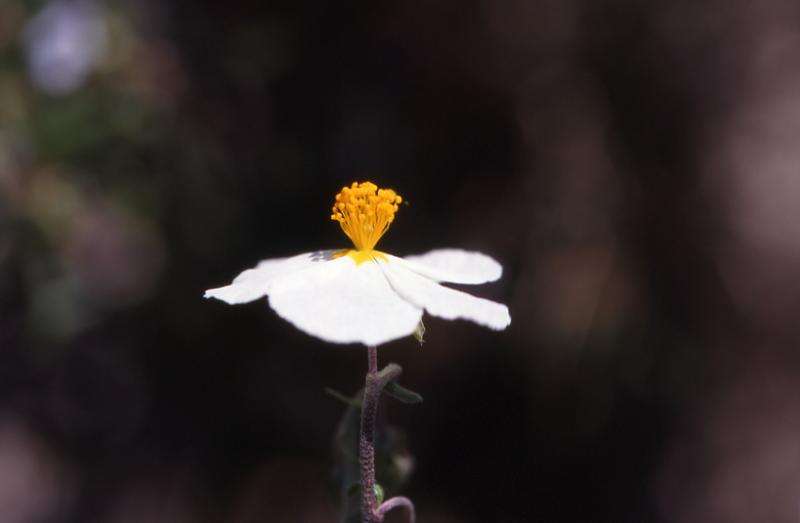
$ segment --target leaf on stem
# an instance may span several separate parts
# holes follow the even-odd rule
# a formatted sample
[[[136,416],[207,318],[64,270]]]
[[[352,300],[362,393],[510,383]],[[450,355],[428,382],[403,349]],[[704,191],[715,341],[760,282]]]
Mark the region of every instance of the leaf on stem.
[[[389,381],[383,391],[389,396],[405,404],[419,404],[423,402],[423,397],[418,393],[408,389],[400,385],[395,381]]]
[[[377,373],[378,381],[385,383],[395,379],[399,377],[402,372],[402,367],[394,363],[390,363]]]
[[[373,487],[374,492],[378,507],[379,506],[383,503],[383,502],[385,498],[385,494],[383,489],[381,485],[376,482]]]

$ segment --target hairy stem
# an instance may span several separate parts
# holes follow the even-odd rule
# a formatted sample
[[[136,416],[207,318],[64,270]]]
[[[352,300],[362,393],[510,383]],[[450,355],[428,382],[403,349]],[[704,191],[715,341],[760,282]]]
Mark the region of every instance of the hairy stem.
[[[371,345],[368,349],[368,372],[366,376],[364,395],[361,412],[361,422],[359,443],[360,453],[361,511],[363,523],[379,523],[381,519],[376,512],[376,499],[374,490],[375,482],[375,426],[378,403],[381,392],[379,384],[377,368],[377,348]]]
[[[368,370],[365,381],[364,396],[361,409],[361,419],[359,445],[360,476],[361,490],[361,511],[363,523],[381,523],[386,512],[396,507],[403,507],[408,511],[410,523],[414,523],[415,519],[414,505],[405,497],[397,497],[389,499],[378,507],[375,491],[375,429],[378,405],[381,394],[385,386],[400,375],[403,370],[397,365],[391,363],[378,373],[377,366],[377,348],[371,345],[368,349]]]

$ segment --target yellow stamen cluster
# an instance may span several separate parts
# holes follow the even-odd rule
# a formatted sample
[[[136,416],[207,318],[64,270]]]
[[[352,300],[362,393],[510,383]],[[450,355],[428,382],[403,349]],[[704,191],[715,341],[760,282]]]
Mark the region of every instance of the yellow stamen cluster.
[[[349,187],[344,187],[336,196],[332,210],[331,219],[338,222],[344,232],[351,240],[358,251],[371,251],[391,224],[402,200],[401,196],[391,189],[381,189],[371,182],[354,183]]]

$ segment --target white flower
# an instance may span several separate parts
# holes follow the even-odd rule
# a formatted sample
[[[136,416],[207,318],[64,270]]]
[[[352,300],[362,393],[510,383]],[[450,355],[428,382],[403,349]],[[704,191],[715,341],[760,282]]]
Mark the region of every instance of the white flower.
[[[356,249],[318,251],[287,258],[265,260],[238,275],[230,285],[205,291],[205,295],[233,304],[245,303],[267,296],[271,307],[283,318],[309,334],[333,343],[360,343],[373,346],[413,334],[422,317],[423,310],[434,316],[446,319],[466,319],[496,330],[503,330],[511,323],[508,308],[504,305],[443,286],[438,283],[479,284],[496,280],[503,274],[501,265],[485,254],[455,249],[438,249],[422,255],[400,258],[374,249],[377,242],[389,227],[403,199],[392,190],[381,189],[369,182],[355,183],[344,188],[336,197],[331,217],[354,243]]]

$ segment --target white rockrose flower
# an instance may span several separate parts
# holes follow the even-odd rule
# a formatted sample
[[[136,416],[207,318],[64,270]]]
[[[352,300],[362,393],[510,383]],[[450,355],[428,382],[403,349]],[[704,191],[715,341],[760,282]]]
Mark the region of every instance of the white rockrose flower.
[[[233,304],[247,303],[267,295],[269,304],[278,314],[301,330],[326,341],[337,343],[360,343],[371,347],[414,334],[424,312],[448,320],[465,319],[496,330],[505,329],[511,322],[508,308],[504,305],[443,286],[439,283],[479,284],[500,279],[502,266],[486,254],[456,249],[439,249],[420,255],[401,258],[375,249],[376,244],[392,223],[403,198],[391,189],[380,189],[372,182],[354,183],[349,187],[344,187],[336,196],[331,215],[354,244],[354,249],[317,251],[286,258],[262,260],[256,267],[240,273],[230,285],[207,290],[204,295]]]

